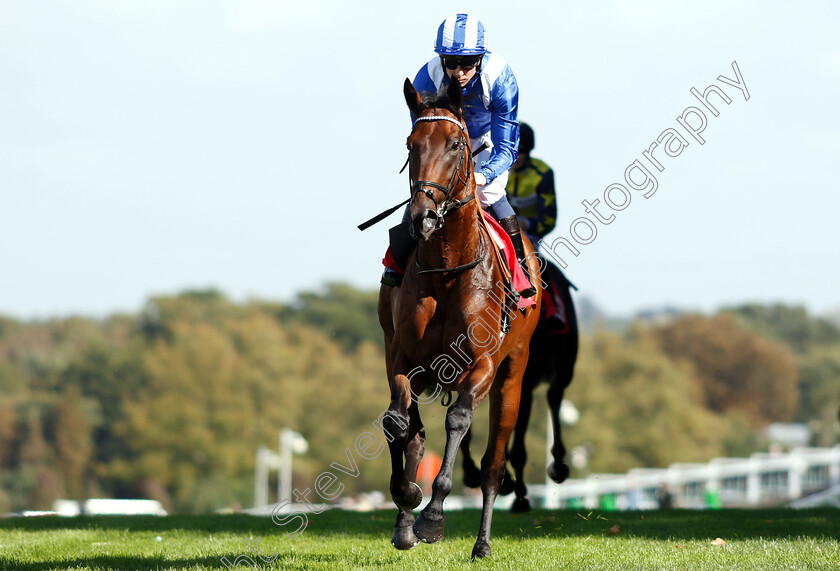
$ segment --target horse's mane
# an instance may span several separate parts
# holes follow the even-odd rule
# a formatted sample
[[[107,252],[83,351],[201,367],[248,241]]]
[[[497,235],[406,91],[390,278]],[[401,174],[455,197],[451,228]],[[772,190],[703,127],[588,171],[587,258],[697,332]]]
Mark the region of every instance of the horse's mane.
[[[452,112],[458,119],[462,119],[460,108],[451,102],[447,95],[445,93],[440,95],[429,92],[423,92],[421,95],[421,101],[420,110],[435,108],[443,108]]]

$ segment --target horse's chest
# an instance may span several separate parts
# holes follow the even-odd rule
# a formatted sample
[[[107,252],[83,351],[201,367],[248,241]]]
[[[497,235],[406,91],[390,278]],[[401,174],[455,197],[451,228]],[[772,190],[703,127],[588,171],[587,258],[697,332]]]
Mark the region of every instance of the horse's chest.
[[[412,360],[421,361],[436,357],[446,345],[448,341],[448,331],[452,329],[454,320],[459,320],[457,316],[447,315],[443,308],[430,299],[428,302],[416,306],[402,315],[398,327],[400,345],[406,355]]]

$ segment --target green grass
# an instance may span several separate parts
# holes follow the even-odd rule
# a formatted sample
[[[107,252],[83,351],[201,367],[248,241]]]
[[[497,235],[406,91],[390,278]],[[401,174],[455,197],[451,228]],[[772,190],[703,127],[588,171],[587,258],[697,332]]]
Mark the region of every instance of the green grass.
[[[840,513],[837,509],[777,510],[668,511],[638,512],[539,511],[516,515],[498,510],[494,515],[492,557],[472,563],[469,558],[479,521],[479,511],[450,512],[446,516],[446,535],[437,545],[420,545],[408,552],[399,552],[389,545],[395,510],[367,513],[332,511],[311,517],[309,527],[293,540],[284,535],[294,526],[278,527],[268,519],[238,515],[222,516],[23,518],[0,520],[0,569],[30,571],[57,569],[113,570],[193,570],[226,569],[220,558],[233,562],[237,556],[247,553],[246,539],[262,538],[260,549],[278,555],[273,564],[261,563],[261,569],[510,569],[518,571],[560,569],[687,569],[840,569]],[[728,543],[718,546],[710,543],[719,537]],[[617,524],[618,534],[608,533]],[[253,569],[244,563],[238,569]]]

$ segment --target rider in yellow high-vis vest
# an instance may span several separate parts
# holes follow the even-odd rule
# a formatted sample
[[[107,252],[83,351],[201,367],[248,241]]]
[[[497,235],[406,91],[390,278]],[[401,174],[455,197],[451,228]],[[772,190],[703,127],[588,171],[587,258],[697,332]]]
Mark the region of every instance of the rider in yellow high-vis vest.
[[[510,171],[506,187],[509,202],[516,213],[522,229],[537,247],[538,240],[553,230],[556,222],[557,210],[553,170],[544,162],[530,156],[535,142],[533,129],[527,123],[520,123],[520,140],[518,156]]]
[[[534,132],[528,124],[520,122],[520,140],[517,159],[510,170],[506,188],[509,202],[516,213],[522,230],[534,244],[534,250],[538,249],[539,240],[554,229],[556,223],[557,209],[553,170],[544,162],[530,156],[535,144]],[[570,284],[560,270],[552,267],[553,271],[543,275],[543,282],[547,284],[541,308],[542,315],[547,319],[552,331],[560,333],[566,331],[568,322],[560,289],[565,288]],[[556,274],[562,275],[558,284],[550,277]]]

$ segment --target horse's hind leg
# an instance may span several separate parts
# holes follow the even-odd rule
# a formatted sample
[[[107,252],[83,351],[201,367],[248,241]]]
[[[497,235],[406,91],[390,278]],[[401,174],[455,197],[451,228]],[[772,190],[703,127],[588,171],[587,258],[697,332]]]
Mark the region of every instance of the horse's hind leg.
[[[517,421],[521,391],[521,381],[509,376],[504,379],[497,379],[492,391],[490,401],[490,430],[487,449],[481,461],[483,502],[481,522],[478,536],[472,552],[472,559],[487,557],[492,553],[489,541],[494,503],[503,481],[505,468],[505,452],[506,444]]]
[[[559,413],[562,402],[566,384],[553,382],[548,391],[547,397],[552,424],[553,434],[553,445],[551,450],[553,461],[549,466],[547,470],[548,475],[555,483],[561,483],[567,479],[570,473],[569,467],[565,462],[566,449],[562,440],[562,434]]]
[[[476,465],[471,455],[470,447],[471,437],[471,429],[468,429],[463,438],[460,447],[462,455],[463,482],[467,487],[474,488],[478,488],[481,483],[481,473],[479,469]]]
[[[515,490],[516,498],[511,507],[512,512],[525,512],[530,510],[530,503],[527,497],[527,488],[524,482],[524,470],[527,459],[527,455],[525,443],[525,437],[530,417],[533,397],[530,387],[523,382],[523,387],[518,416],[510,448],[509,459],[515,473]]]

